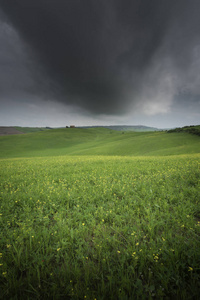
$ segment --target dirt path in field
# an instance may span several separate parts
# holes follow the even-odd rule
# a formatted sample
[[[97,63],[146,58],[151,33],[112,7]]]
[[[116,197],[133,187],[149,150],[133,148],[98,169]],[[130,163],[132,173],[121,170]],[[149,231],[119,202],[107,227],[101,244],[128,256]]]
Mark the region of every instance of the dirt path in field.
[[[13,127],[8,127],[0,126],[0,136],[8,135],[23,134],[25,134],[19,131]]]

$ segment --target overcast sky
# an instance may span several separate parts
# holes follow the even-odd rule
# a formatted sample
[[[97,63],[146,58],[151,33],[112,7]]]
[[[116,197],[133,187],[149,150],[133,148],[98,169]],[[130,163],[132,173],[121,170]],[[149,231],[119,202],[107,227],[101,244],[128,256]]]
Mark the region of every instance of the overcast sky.
[[[144,125],[165,128],[200,124],[200,0],[194,0],[15,0],[0,0],[0,126],[51,126],[57,127],[73,124],[78,126],[85,125],[109,125],[113,124]]]

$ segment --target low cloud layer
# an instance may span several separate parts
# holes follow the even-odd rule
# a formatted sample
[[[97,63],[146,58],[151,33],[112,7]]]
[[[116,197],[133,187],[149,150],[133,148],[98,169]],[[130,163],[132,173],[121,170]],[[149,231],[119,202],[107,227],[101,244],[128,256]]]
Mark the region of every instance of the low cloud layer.
[[[147,115],[152,115],[169,112],[174,102],[183,105],[187,99],[195,104],[199,102],[200,96],[200,37],[199,33],[200,25],[199,13],[200,9],[200,2],[196,0],[150,0],[137,1],[133,0],[84,0],[71,0],[67,1],[59,0],[36,0],[32,1],[22,0],[0,0],[1,20],[0,38],[1,42],[0,61],[1,66],[0,81],[1,99],[12,97],[28,99],[34,102],[35,96],[48,104],[49,100],[72,106],[79,107],[95,115],[118,115],[133,111],[143,112]]]

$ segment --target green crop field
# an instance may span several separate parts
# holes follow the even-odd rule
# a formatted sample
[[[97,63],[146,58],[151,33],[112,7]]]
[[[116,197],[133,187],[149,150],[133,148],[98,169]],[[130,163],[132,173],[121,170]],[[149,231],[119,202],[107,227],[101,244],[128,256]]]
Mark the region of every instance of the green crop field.
[[[200,137],[186,132],[173,133],[161,132],[119,132],[101,128],[83,129],[55,129],[21,135],[0,136],[0,299],[7,299],[171,299],[199,299],[200,292]]]

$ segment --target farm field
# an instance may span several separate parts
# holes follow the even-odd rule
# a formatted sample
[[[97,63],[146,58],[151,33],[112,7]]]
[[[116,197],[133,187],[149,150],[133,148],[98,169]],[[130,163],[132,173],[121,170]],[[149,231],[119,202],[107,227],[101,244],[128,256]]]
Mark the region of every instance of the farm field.
[[[0,144],[0,282],[0,299],[198,299],[200,292],[200,191],[199,187],[200,177],[200,138],[187,133],[174,133],[168,134],[164,132],[128,133],[115,132],[105,129],[72,129],[68,131],[61,129],[21,135],[0,137]]]

